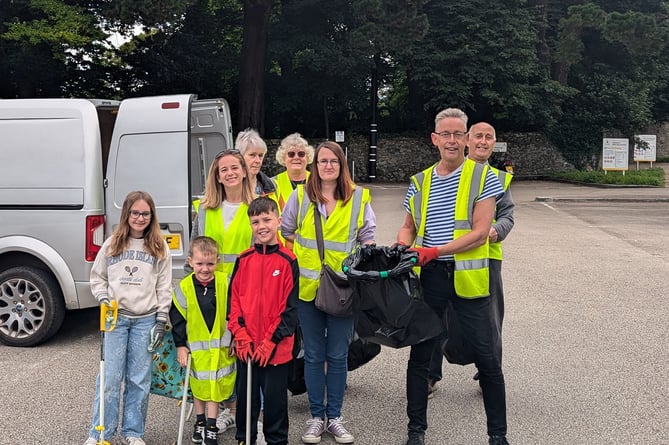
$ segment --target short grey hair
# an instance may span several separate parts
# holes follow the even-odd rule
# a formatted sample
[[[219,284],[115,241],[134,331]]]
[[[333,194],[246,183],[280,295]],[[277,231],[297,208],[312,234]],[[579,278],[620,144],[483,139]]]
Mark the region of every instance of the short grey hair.
[[[314,147],[308,144],[307,140],[299,133],[294,133],[285,137],[281,142],[276,153],[276,160],[281,166],[285,166],[285,157],[287,150],[292,149],[290,148],[302,149],[306,152],[307,164],[311,164],[313,162],[314,154]]]
[[[248,128],[238,133],[235,143],[235,147],[243,156],[249,147],[253,147],[259,149],[261,149],[263,153],[267,153],[267,146],[265,142],[256,130]]]
[[[435,129],[440,121],[446,118],[457,118],[462,120],[467,129],[468,116],[463,111],[458,108],[448,108],[441,111],[436,115],[435,120]]]

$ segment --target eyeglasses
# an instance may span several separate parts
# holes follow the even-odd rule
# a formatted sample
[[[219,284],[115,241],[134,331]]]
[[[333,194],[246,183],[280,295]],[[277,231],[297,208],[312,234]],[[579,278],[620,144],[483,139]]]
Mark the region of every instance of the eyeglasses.
[[[320,166],[324,167],[328,165],[329,164],[333,166],[338,166],[339,164],[339,160],[337,159],[329,159],[331,160],[325,159],[321,159],[317,162]]]
[[[451,133],[452,132],[445,131],[441,132],[436,132],[434,133],[441,137],[447,139],[451,139],[449,138],[453,137],[457,140],[463,139],[465,135],[465,133],[460,131]]]
[[[299,152],[290,151],[285,154],[290,158],[294,158],[296,155],[300,158],[304,158],[306,156],[306,152],[304,151],[297,151]]]
[[[134,210],[131,210],[129,213],[133,218],[138,219],[140,216],[144,218],[145,219],[150,219],[151,217],[151,212],[149,211],[142,212]]]

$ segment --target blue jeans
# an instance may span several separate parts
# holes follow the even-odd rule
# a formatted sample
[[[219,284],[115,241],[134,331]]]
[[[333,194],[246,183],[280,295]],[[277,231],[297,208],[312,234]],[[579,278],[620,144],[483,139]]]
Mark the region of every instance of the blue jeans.
[[[150,331],[155,323],[156,315],[139,318],[129,318],[119,314],[115,329],[105,333],[104,346],[105,374],[104,403],[104,438],[109,439],[116,435],[119,417],[119,408],[121,385],[125,380],[125,389],[123,395],[123,414],[121,426],[122,437],[135,437],[142,438],[144,434],[151,380],[152,353],[147,350],[150,343]],[[96,382],[96,393],[93,412],[93,422],[88,436],[98,439],[100,434],[95,428],[100,422],[100,378],[99,373]]]
[[[341,410],[346,386],[348,358],[348,350],[353,334],[353,319],[331,316],[317,309],[313,301],[307,302],[300,300],[298,306],[298,314],[303,336],[303,340],[305,364],[305,380],[310,408],[312,417],[326,418],[331,419],[341,416]],[[325,402],[327,390],[327,406]],[[324,366],[327,362],[327,372]]]

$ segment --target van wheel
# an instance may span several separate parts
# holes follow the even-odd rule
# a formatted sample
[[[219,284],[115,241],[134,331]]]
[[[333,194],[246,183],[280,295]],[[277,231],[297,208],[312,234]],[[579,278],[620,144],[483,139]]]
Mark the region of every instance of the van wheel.
[[[62,325],[65,314],[65,307],[62,292],[56,280],[50,273],[40,269],[31,267],[16,267],[3,271],[0,275],[0,341],[10,346],[35,346],[45,341],[54,335]]]

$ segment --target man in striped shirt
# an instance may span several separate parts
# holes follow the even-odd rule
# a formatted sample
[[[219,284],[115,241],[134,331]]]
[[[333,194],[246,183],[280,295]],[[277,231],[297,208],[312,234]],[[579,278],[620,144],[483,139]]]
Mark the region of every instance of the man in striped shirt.
[[[405,220],[397,235],[397,243],[416,247],[421,267],[421,282],[426,303],[441,317],[450,304],[467,340],[479,372],[488,426],[489,445],[508,445],[506,438],[506,408],[504,379],[499,358],[495,355],[495,337],[492,329],[488,280],[488,238],[494,214],[496,199],[505,193],[497,177],[487,167],[465,158],[467,115],[459,109],[449,108],[438,113],[435,119],[435,130],[431,135],[432,143],[438,148],[440,159],[436,164],[413,177],[404,202],[407,213]],[[424,437],[427,425],[428,371],[432,352],[439,338],[433,338],[411,347],[407,373],[407,414],[409,418],[407,445],[424,445]]]

